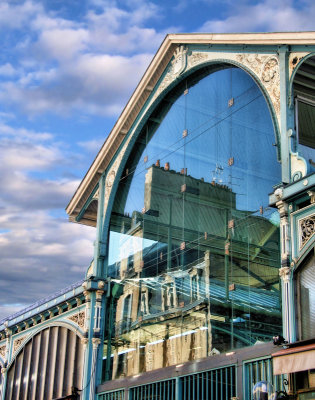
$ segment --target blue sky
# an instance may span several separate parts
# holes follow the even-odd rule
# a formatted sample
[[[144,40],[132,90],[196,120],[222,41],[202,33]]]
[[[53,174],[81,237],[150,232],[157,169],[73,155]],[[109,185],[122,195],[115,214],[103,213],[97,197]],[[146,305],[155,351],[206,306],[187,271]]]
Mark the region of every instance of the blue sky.
[[[156,1],[134,0],[115,1],[107,0],[41,0],[11,1],[0,0],[0,189],[0,319],[55,291],[82,278],[92,258],[94,229],[69,223],[64,209],[157,49],[167,33],[184,32],[240,32],[314,30],[315,4],[313,0],[296,1],[284,0],[223,0],[219,1],[209,0]]]

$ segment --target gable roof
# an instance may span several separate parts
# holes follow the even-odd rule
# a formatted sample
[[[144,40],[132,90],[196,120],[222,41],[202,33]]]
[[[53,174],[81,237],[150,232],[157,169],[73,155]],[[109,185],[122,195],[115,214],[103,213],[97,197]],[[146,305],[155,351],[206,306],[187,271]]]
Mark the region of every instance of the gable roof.
[[[272,45],[315,45],[315,32],[279,32],[275,33],[249,33],[217,34],[205,33],[171,34],[167,35],[152,60],[139,83],[97,155],[73,196],[66,208],[70,220],[76,222],[76,218],[89,198],[98,183],[100,177],[114,156],[132,125],[171,59],[177,46],[190,44],[201,45],[259,45],[263,46]]]

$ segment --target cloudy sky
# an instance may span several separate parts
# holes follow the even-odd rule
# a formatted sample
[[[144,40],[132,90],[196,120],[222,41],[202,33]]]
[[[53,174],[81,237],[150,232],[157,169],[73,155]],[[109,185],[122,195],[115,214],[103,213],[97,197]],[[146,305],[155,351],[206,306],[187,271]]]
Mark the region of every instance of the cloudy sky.
[[[83,278],[93,254],[94,229],[69,223],[64,209],[157,49],[167,33],[182,32],[216,32],[314,30],[315,4],[314,0],[173,0],[41,0],[0,0],[0,270],[0,318],[5,317],[41,298]]]

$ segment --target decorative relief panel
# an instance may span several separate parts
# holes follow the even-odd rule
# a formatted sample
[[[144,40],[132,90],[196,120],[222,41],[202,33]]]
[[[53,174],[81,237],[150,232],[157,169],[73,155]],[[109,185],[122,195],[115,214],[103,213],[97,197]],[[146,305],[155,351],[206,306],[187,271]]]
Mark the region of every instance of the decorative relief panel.
[[[85,324],[85,311],[82,311],[69,317],[67,318],[77,324],[81,329],[83,329]]]
[[[6,350],[6,345],[4,345],[0,347],[0,356],[3,358],[5,358]]]
[[[118,170],[122,160],[130,141],[132,137],[132,135],[130,135],[130,136],[125,143],[123,147],[119,153],[115,161],[109,171],[106,177],[105,190],[105,207],[107,207],[108,202],[111,192],[115,179]]]
[[[168,70],[151,101],[152,103],[161,92],[165,90],[179,75],[188,70],[200,64],[211,61],[216,61],[220,62],[229,61],[236,62],[243,65],[255,75],[264,87],[270,98],[272,103],[280,126],[280,79],[279,60],[277,54],[255,54],[249,53],[245,54],[225,53],[217,52],[195,51],[188,53],[182,45],[174,52],[174,59],[170,65]]]
[[[24,340],[25,340],[26,336],[22,336],[24,337],[21,337],[17,339],[15,339],[15,341],[13,343],[13,353],[15,353],[19,347],[20,347]]]
[[[293,72],[296,67],[303,58],[309,54],[309,53],[304,52],[302,53],[291,53],[289,57],[289,77],[291,78]]]
[[[314,235],[315,231],[315,214],[313,215],[308,217],[300,220],[299,223],[299,233],[300,245],[299,250],[301,250],[311,238]]]

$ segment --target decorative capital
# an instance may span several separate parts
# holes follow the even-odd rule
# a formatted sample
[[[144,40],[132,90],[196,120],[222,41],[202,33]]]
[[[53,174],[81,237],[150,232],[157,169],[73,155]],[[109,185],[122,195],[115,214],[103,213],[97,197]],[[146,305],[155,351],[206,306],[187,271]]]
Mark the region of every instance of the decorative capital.
[[[81,342],[83,346],[87,346],[88,342],[89,342],[88,338],[83,338],[82,337]]]
[[[98,287],[99,289],[103,289],[105,286],[105,282],[103,281],[99,281],[98,283]]]
[[[100,301],[104,293],[104,291],[102,290],[97,290],[96,293],[96,300]]]
[[[95,349],[100,345],[101,341],[101,339],[99,338],[92,338],[92,344],[94,349]]]
[[[86,302],[89,302],[90,300],[91,293],[89,291],[85,290],[83,293],[85,297]]]
[[[6,374],[7,372],[7,368],[3,367],[1,369],[1,374]]]
[[[292,270],[290,267],[281,267],[279,270],[279,275],[280,277],[285,283],[290,281],[291,274]]]
[[[5,332],[7,338],[11,336],[12,334],[12,330],[8,328],[7,329],[6,327]]]
[[[280,215],[281,218],[289,216],[288,215],[288,204],[285,202],[281,200],[277,202],[276,205],[279,211]]]

